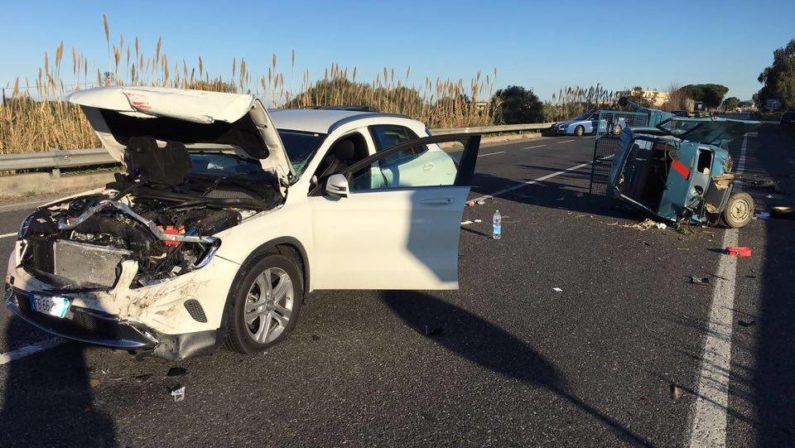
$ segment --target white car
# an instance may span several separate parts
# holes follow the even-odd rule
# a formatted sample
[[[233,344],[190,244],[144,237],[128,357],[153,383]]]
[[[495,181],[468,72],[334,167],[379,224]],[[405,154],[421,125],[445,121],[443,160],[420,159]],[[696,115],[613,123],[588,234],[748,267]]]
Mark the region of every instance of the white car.
[[[7,268],[5,291],[6,305],[20,317],[48,332],[71,339],[177,359],[208,351],[220,343],[243,353],[257,352],[280,340],[295,326],[305,294],[320,289],[456,289],[460,223],[475,165],[480,138],[476,135],[433,136],[422,123],[399,115],[335,110],[280,110],[269,112],[251,95],[160,88],[114,87],[74,92],[67,100],[80,106],[108,152],[126,166],[126,173],[104,188],[59,200],[36,209],[22,224]],[[460,141],[464,150],[456,152],[440,142]]]

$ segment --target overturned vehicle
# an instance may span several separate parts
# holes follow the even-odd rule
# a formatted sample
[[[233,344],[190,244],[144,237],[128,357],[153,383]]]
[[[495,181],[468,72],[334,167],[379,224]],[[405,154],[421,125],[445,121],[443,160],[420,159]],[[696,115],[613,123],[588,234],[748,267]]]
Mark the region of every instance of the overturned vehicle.
[[[222,343],[237,352],[256,353],[284,339],[295,326],[305,294],[318,289],[457,289],[460,223],[475,165],[480,138],[476,135],[429,136],[425,124],[400,115],[344,110],[267,110],[251,95],[162,88],[110,87],[75,92],[67,99],[81,107],[105,149],[127,169],[104,188],[41,205],[22,222],[5,274],[4,294],[7,307],[19,317],[49,333],[94,344],[178,360],[210,351]],[[443,150],[439,143],[465,142],[463,152]]]
[[[608,177],[608,194],[661,219],[674,223],[690,223],[717,225],[721,220],[730,227],[737,228],[745,226],[753,218],[754,202],[750,194],[732,191],[737,176],[733,171],[733,162],[727,149],[728,142],[758,127],[759,122],[715,118],[693,119],[675,117],[661,123],[654,128],[624,129],[618,141],[618,147],[613,158]]]

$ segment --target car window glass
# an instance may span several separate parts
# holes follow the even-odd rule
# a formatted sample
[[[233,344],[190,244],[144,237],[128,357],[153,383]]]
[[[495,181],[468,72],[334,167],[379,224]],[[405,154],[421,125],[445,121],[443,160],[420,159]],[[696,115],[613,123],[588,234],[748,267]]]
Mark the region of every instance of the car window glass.
[[[409,148],[391,155],[381,160],[377,167],[367,167],[351,175],[349,179],[349,191],[356,192],[412,187],[449,186],[454,185],[459,166],[456,162],[460,157],[463,151],[463,145],[457,142],[453,142],[440,145],[423,145],[418,148]]]
[[[294,170],[297,175],[301,175],[307,163],[323,141],[326,136],[325,134],[311,133],[298,131],[279,129],[279,134]]]
[[[413,139],[419,138],[413,131],[403,126],[389,125],[378,125],[376,126],[371,126],[370,129],[376,147],[376,151],[381,151],[406,142]],[[428,149],[424,145],[407,149],[393,154],[380,161],[382,165],[396,162],[404,157],[420,153]]]

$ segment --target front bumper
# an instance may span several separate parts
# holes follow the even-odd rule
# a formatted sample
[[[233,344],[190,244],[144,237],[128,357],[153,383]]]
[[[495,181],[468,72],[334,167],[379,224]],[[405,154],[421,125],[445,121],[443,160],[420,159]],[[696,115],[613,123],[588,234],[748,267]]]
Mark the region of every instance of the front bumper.
[[[94,310],[77,307],[71,307],[68,315],[63,318],[59,318],[40,313],[31,309],[27,292],[12,287],[6,283],[5,288],[6,307],[15,314],[27,322],[48,333],[65,338],[102,346],[131,350],[147,350],[154,349],[159,342],[153,334],[145,329],[130,323],[124,322],[109,314]]]
[[[91,344],[112,348],[145,352],[170,360],[180,360],[210,352],[217,346],[217,331],[213,330],[173,335],[160,334],[140,324],[123,321],[112,315],[94,310],[75,307],[71,307],[67,316],[60,318],[40,313],[31,309],[28,298],[28,293],[6,284],[4,294],[7,308],[17,316],[41,330],[56,336]]]

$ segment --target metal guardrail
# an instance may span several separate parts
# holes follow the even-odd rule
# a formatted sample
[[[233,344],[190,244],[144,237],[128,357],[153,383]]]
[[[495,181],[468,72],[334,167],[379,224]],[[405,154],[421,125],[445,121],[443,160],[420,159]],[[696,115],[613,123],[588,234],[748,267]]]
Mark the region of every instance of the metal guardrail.
[[[52,150],[44,152],[37,152],[13,154],[4,154],[0,155],[0,171],[19,170],[52,170],[57,173],[61,168],[76,168],[92,166],[114,164],[118,162],[110,156],[105,149],[99,148],[97,149],[57,150]]]
[[[519,124],[505,125],[489,126],[475,127],[453,128],[431,129],[430,132],[434,135],[440,135],[462,133],[470,133],[483,134],[509,132],[533,131],[537,131],[549,128],[553,123],[548,123]]]
[[[97,149],[59,150],[52,150],[44,152],[39,152],[7,154],[0,154],[0,171],[25,170],[51,170],[57,174],[60,169],[85,167],[116,164],[117,162],[103,148]],[[549,128],[553,123],[538,123],[534,124],[521,124],[475,127],[430,129],[432,135],[441,135],[463,133],[486,134],[508,132],[537,131]]]

